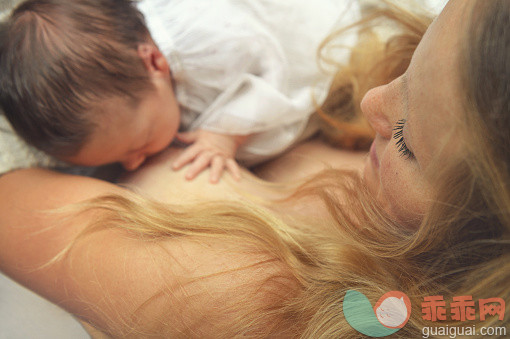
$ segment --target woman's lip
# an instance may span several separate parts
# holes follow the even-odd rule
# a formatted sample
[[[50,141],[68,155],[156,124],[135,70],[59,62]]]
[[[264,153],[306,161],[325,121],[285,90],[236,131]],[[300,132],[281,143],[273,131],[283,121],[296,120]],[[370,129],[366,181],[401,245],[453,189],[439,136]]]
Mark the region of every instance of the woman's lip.
[[[371,146],[370,149],[370,158],[375,168],[379,168],[379,162],[378,157],[376,151],[375,145],[375,141],[373,141]]]

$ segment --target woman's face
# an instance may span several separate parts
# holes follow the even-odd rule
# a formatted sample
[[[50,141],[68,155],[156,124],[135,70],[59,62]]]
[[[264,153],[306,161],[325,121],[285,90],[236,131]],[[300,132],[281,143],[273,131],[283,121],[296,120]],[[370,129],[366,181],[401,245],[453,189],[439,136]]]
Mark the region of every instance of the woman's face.
[[[429,28],[419,45],[405,74],[389,84],[375,88],[367,92],[360,107],[377,133],[365,164],[364,177],[370,190],[389,213],[399,221],[413,225],[417,224],[435,194],[434,184],[429,181],[425,171],[441,147],[445,147],[442,155],[459,156],[453,151],[456,145],[446,144],[451,128],[459,123],[462,113],[459,59],[462,36],[466,30],[466,9],[473,2],[460,0],[452,0]]]

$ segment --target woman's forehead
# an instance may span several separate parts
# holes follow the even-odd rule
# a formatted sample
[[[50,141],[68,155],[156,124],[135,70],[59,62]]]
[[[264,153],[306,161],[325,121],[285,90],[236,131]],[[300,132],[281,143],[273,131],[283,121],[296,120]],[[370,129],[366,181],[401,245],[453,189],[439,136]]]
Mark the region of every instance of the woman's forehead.
[[[422,157],[426,160],[432,158],[443,145],[443,137],[449,136],[462,120],[464,109],[461,76],[460,54],[462,50],[463,37],[467,29],[465,1],[450,1],[443,12],[432,24],[418,47],[405,77],[409,103],[408,108],[408,131],[415,144],[421,148]]]

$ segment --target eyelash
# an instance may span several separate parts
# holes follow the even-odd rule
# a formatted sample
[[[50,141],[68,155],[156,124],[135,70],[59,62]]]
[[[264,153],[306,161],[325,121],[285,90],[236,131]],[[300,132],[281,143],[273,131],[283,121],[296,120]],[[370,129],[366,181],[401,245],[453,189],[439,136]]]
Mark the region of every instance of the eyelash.
[[[414,158],[414,154],[409,150],[405,142],[403,134],[403,130],[406,120],[402,119],[398,121],[393,129],[394,132],[393,139],[397,140],[396,144],[398,152],[400,153],[403,158],[404,156],[406,160],[412,158]]]

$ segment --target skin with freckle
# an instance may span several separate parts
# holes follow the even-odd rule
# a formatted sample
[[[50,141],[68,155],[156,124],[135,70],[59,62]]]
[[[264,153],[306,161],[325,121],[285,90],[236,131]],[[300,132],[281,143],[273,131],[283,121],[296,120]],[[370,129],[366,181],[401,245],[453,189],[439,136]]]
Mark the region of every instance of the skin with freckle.
[[[460,36],[451,34],[441,34],[442,31],[452,29],[460,24],[460,15],[455,15],[448,7],[445,11],[453,18],[449,21],[440,18],[428,31],[414,54],[410,65],[406,73],[389,84],[372,89],[364,97],[361,106],[364,113],[376,132],[374,148],[379,164],[374,164],[371,157],[367,158],[364,173],[364,177],[370,189],[387,211],[401,221],[412,223],[418,221],[425,212],[435,194],[435,190],[426,173],[428,167],[432,162],[435,150],[442,149],[449,139],[448,129],[455,124],[455,120],[462,111],[461,103],[450,98],[460,96],[457,79],[461,78],[456,69],[460,50],[451,48],[458,45]],[[409,157],[400,151],[395,138],[395,128],[399,121],[404,121],[402,131],[406,148],[413,154]]]

